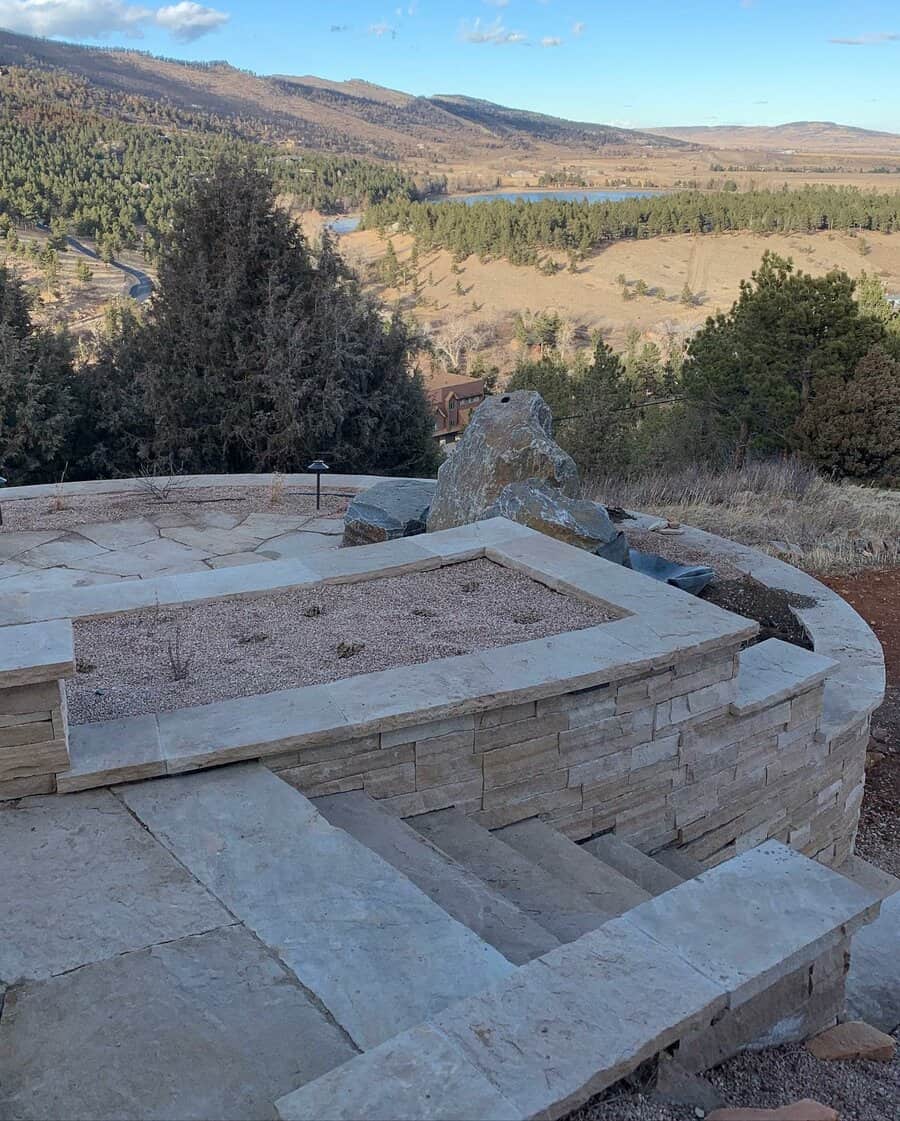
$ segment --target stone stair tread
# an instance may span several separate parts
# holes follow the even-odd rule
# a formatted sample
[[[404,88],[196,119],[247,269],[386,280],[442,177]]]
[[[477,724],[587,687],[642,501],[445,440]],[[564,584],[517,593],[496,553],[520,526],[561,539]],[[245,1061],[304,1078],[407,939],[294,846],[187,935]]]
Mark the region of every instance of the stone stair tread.
[[[792,697],[821,683],[839,665],[836,661],[779,639],[768,639],[742,650],[737,678],[737,691],[730,710],[736,715],[748,715]]]
[[[494,835],[560,880],[570,883],[595,901],[600,910],[612,917],[619,915],[650,898],[650,894],[635,883],[598,859],[558,830],[537,818],[533,818],[495,830]]]
[[[244,764],[120,787],[122,798],[138,819],[223,903],[271,949],[321,1001],[360,1049],[371,1047],[424,1020],[464,994],[478,992],[509,975],[515,968],[500,953],[450,916],[386,861],[342,830],[334,828],[305,797],[260,764]]]
[[[681,850],[674,848],[666,848],[652,854],[652,859],[685,880],[691,879],[702,874],[706,869],[704,865]]]
[[[411,826],[564,942],[571,941],[601,925],[609,916],[599,909],[591,898],[571,885],[560,881],[470,818],[455,810],[439,810],[407,819]]]
[[[875,896],[830,870],[776,842],[768,842],[690,880],[523,967],[491,989],[450,1006],[423,1024],[276,1101],[276,1111],[282,1121],[347,1120],[363,1114],[388,1120],[408,1117],[451,1118],[474,1116],[555,1119],[566,1115],[693,1030],[706,1028],[719,1013],[769,988],[871,916]],[[465,1087],[471,1086],[471,1100],[465,1100]]]
[[[348,832],[402,873],[449,914],[496,948],[510,961],[519,966],[559,945],[556,937],[519,909],[504,896],[493,890],[473,873],[444,853],[419,832],[361,790],[311,799],[314,805],[331,824]]]
[[[900,879],[892,874],[853,854],[846,859],[836,870],[853,881],[865,887],[875,891],[884,899],[900,891]]]
[[[625,841],[613,834],[604,834],[584,842],[583,847],[594,856],[637,884],[652,896],[656,896],[671,889],[684,881],[685,877],[653,859]]]

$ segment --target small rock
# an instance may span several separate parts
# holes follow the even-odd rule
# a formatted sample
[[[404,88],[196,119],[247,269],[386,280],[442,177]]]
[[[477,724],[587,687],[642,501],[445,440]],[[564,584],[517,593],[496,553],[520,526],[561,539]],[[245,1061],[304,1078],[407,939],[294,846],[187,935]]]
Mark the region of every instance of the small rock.
[[[878,1062],[889,1062],[893,1058],[895,1042],[892,1037],[864,1022],[858,1020],[845,1022],[828,1029],[806,1043],[807,1050],[818,1059],[828,1061],[863,1059]]]
[[[889,736],[889,731],[885,726],[873,725],[871,731],[871,738],[879,743],[887,743]]]
[[[840,1121],[839,1114],[833,1109],[813,1099],[802,1099],[791,1104],[773,1109],[753,1108],[730,1108],[718,1109],[708,1114],[707,1121]]]
[[[357,495],[351,502],[346,513],[343,546],[347,547],[381,542],[424,533],[429,510],[437,484],[432,480],[398,479],[385,479]]]
[[[348,642],[342,641],[337,645],[336,652],[338,657],[344,659],[352,657],[361,652],[365,647],[365,643],[353,642]]]
[[[664,1102],[680,1105],[692,1106],[701,1118],[705,1116],[707,1111],[723,1106],[723,1098],[716,1088],[701,1076],[691,1074],[674,1059],[661,1055],[660,1057],[653,1097]]]

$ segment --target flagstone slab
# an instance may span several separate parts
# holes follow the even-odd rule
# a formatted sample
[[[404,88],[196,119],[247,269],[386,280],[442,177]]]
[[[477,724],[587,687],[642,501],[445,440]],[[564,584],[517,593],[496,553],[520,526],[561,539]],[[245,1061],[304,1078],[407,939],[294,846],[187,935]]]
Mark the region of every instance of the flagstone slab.
[[[37,546],[17,555],[19,561],[34,567],[51,567],[59,565],[65,565],[106,552],[106,548],[75,533],[67,533],[51,541]]]
[[[337,549],[340,544],[340,539],[332,535],[301,530],[268,539],[258,546],[258,552],[274,559],[304,558],[311,553],[328,549]]]
[[[54,679],[73,676],[75,671],[72,626],[70,620],[55,620],[50,622],[3,627],[0,631],[0,688],[7,688],[50,681]]]
[[[81,524],[77,525],[77,534],[96,544],[109,549],[120,549],[142,544],[159,538],[159,532],[156,526],[146,518],[140,517],[121,521]]]
[[[216,569],[264,563],[269,559],[265,556],[252,552],[234,552],[234,553],[208,558],[204,565],[211,569]]]
[[[243,532],[240,528],[228,529],[197,527],[190,526],[182,528],[161,529],[161,538],[180,543],[207,555],[223,555],[244,549],[251,550],[260,544],[262,539],[260,536]]]
[[[208,930],[234,919],[131,815],[109,790],[67,795],[29,798],[0,812],[0,938],[0,985],[44,978],[129,951]]]
[[[133,1118],[187,1121],[270,1118],[275,1099],[351,1058],[356,1052],[346,1037],[309,998],[292,974],[239,923],[105,960],[49,980],[27,983],[8,992],[0,1031],[0,1115],[7,1121]]]
[[[15,557],[19,554],[53,541],[62,535],[63,530],[11,530],[7,528],[0,528],[0,559]]]
[[[515,968],[496,950],[450,916],[383,859],[343,831],[332,827],[307,799],[263,767],[252,764],[122,787],[122,796],[133,813],[176,854],[179,860],[269,946],[276,947],[280,958],[323,1003],[361,1049],[371,1047],[419,1023],[454,1000],[487,987],[509,975]]]
[[[61,794],[117,783],[131,782],[166,774],[166,765],[160,740],[156,714],[117,720],[70,726],[68,744],[69,768],[57,775],[57,790]]]

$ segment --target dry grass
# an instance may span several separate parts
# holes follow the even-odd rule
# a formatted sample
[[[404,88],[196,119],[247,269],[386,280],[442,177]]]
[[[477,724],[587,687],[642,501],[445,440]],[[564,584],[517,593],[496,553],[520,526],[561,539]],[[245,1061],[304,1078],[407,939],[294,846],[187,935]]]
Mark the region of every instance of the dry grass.
[[[588,489],[591,496],[609,504],[650,513],[728,537],[792,561],[813,572],[825,573],[900,564],[900,492],[829,481],[793,459],[752,463],[743,469],[713,470],[699,466],[630,479],[612,476],[594,480]]]

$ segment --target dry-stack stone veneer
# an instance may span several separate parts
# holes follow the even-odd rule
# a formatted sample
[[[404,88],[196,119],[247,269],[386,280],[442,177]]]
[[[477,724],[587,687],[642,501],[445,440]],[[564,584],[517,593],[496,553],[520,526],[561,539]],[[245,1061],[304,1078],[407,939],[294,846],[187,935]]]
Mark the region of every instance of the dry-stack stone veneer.
[[[604,601],[622,617],[599,627],[422,665],[152,716],[71,728],[69,769],[60,766],[61,756],[23,776],[47,787],[56,772],[60,792],[259,758],[308,795],[361,788],[405,816],[456,805],[491,827],[538,815],[576,839],[610,829],[648,851],[673,842],[708,866],[774,836],[825,862],[840,864],[852,848],[861,797],[869,717],[883,690],[883,665],[872,633],[848,606],[822,588],[822,605],[803,615],[818,648],[815,654],[773,640],[745,649],[756,624],[504,519],[494,519],[435,533],[285,562],[0,599],[0,637],[6,639],[17,623],[68,626],[67,617],[90,617],[143,607],[259,593],[320,582],[363,580],[482,557],[519,570],[563,592]],[[774,585],[808,592],[809,578],[783,564]],[[72,670],[62,660],[27,685],[57,681]],[[373,480],[355,479],[344,484],[359,489]]]
[[[56,792],[56,775],[69,768],[68,739],[63,679],[74,673],[71,623],[67,621],[54,621],[0,628],[0,801]]]

